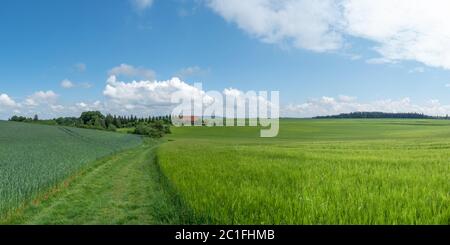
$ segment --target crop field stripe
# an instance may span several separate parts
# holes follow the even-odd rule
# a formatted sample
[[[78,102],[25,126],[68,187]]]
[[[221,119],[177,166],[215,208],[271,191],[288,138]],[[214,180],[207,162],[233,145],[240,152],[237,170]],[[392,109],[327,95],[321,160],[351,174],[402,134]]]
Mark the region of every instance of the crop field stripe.
[[[167,190],[166,182],[161,181],[164,177],[160,173],[156,164],[154,150],[159,143],[152,141],[148,141],[142,146],[112,155],[98,161],[88,170],[77,176],[70,183],[57,193],[55,193],[46,199],[31,203],[4,222],[16,224],[175,224],[180,223],[183,207],[177,202],[173,192]]]
[[[84,129],[37,125],[0,121],[0,196],[0,218],[5,217],[9,213],[20,207],[25,203],[37,198],[43,193],[47,192],[72,175],[87,167],[94,161],[110,154],[134,147],[142,144],[142,139],[138,136]]]

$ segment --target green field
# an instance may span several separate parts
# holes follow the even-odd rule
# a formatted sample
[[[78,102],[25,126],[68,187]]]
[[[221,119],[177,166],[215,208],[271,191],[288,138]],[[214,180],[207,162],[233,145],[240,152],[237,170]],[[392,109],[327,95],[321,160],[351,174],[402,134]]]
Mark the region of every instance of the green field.
[[[317,120],[283,119],[278,138],[259,138],[259,128],[245,127],[195,127],[173,128],[173,133],[162,140],[144,139],[123,133],[111,133],[102,131],[16,123],[0,122],[0,208],[0,224],[450,224],[450,120]]]
[[[209,224],[450,224],[450,121],[436,120],[286,120],[281,121],[279,138],[259,138],[259,129],[246,127],[218,128],[175,128],[167,143],[158,149],[158,159],[161,169],[180,196],[190,213],[184,223]]]
[[[132,135],[120,134],[101,131],[73,128],[16,123],[0,121],[0,218],[10,211],[15,210],[25,203],[38,197],[72,175],[77,173],[94,161],[100,158],[122,150],[140,145],[142,141],[140,137]]]
[[[69,180],[58,186],[57,191],[44,198],[38,198],[25,206],[6,219],[0,220],[0,224],[89,224],[176,224],[182,222],[180,217],[183,213],[183,206],[176,202],[176,198],[163,180],[155,161],[154,149],[160,142],[148,139],[143,145],[105,157],[92,163],[85,169]]]

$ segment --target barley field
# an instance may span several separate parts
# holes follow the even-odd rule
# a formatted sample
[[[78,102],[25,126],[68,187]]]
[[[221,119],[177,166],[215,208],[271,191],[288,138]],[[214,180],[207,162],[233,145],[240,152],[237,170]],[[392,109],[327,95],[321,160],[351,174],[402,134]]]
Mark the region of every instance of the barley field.
[[[25,202],[31,200],[39,194],[44,193],[57,184],[98,158],[141,144],[141,138],[137,136],[100,131],[74,128],[38,125],[0,121],[0,217],[17,208]]]
[[[161,170],[190,212],[185,218],[184,223],[205,224],[450,224],[450,121],[441,120],[311,120],[285,119],[281,121],[279,137],[275,138],[259,138],[259,128],[242,127],[220,128],[190,127],[173,129],[173,134],[158,150],[158,160]]]

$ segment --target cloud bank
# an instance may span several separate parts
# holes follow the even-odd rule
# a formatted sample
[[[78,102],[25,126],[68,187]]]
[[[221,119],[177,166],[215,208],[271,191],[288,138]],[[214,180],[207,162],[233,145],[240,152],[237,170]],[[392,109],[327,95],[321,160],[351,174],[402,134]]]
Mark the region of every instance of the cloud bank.
[[[59,95],[54,92],[50,90],[48,91],[38,91],[28,96],[21,101],[17,101],[11,98],[8,94],[0,93],[0,119],[6,119],[10,117],[15,114],[20,115],[34,116],[36,113],[45,117],[50,117],[53,115],[57,115],[57,113],[61,113],[64,108],[63,106],[58,104]]]
[[[370,102],[359,102],[356,97],[344,96],[340,96],[337,98],[324,96],[321,98],[313,99],[301,104],[291,104],[282,108],[282,115],[286,117],[309,117],[331,115],[361,111],[364,112],[371,112],[375,111],[380,112],[405,113],[423,113],[427,115],[436,116],[436,115],[443,116],[450,113],[450,105],[441,104],[438,100],[431,99],[423,105],[413,103],[409,97],[394,100],[390,99],[378,100]]]
[[[103,93],[105,98],[94,101],[81,101],[71,104],[60,104],[59,95],[51,91],[38,91],[20,101],[16,101],[6,94],[0,92],[0,118],[6,119],[15,114],[19,115],[30,116],[37,114],[42,118],[51,118],[63,116],[78,116],[82,111],[97,110],[107,113],[123,115],[136,115],[143,116],[168,114],[178,105],[170,100],[175,92],[183,98],[200,98],[204,106],[209,106],[213,103],[215,98],[211,91],[207,91],[187,83],[176,77],[165,81],[138,81],[126,82],[118,80],[114,75],[107,80]],[[399,113],[404,112],[414,112],[434,116],[444,116],[450,113],[450,105],[442,104],[439,100],[431,99],[422,104],[415,103],[408,97],[395,100],[391,99],[384,99],[366,102],[361,102],[356,97],[345,95],[334,97],[325,96],[309,100],[303,103],[280,105],[280,117],[296,117],[305,118],[317,116],[330,115],[360,111],[375,111]],[[238,101],[237,108],[247,109],[242,101],[248,100],[254,102],[259,100],[269,105],[271,101],[256,94],[252,94],[235,88],[226,88],[218,94],[234,98]],[[230,108],[224,103],[224,108]]]
[[[182,81],[176,77],[166,81],[135,81],[127,83],[122,81],[117,80],[116,76],[112,76],[107,80],[107,84],[103,92],[104,95],[110,100],[118,104],[121,104],[128,108],[164,106],[171,105],[171,97],[174,92],[183,93],[185,98],[189,98],[192,96],[203,96],[205,92],[197,88]]]
[[[376,0],[277,0],[208,0],[207,5],[215,12],[229,22],[234,23],[241,29],[264,42],[285,45],[290,45],[294,47],[318,52],[335,51],[351,48],[351,41],[349,37],[368,40],[373,43],[373,50],[377,52],[380,57],[371,57],[368,63],[391,63],[405,60],[420,62],[429,66],[450,69],[450,23],[448,19],[448,9],[450,9],[450,2],[446,0]]]

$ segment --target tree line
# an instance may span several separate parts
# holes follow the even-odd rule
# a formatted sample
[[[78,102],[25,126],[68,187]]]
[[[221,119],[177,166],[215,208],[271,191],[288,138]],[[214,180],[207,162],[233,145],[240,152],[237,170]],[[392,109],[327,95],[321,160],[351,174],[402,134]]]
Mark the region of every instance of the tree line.
[[[350,113],[344,113],[337,115],[322,116],[314,117],[316,119],[343,119],[347,118],[352,119],[357,119],[370,118],[375,119],[379,118],[379,119],[383,118],[394,119],[449,119],[447,114],[445,117],[433,116],[426,115],[422,113],[395,113],[375,112],[354,112]]]
[[[170,126],[172,123],[171,115],[160,116],[138,117],[133,115],[127,116],[120,116],[108,114],[106,116],[98,111],[86,111],[81,114],[80,117],[63,117],[47,120],[40,120],[37,114],[33,118],[29,118],[15,115],[10,118],[9,121],[41,124],[73,127],[102,130],[115,131],[118,129],[130,128],[132,133],[158,138],[170,133]]]

